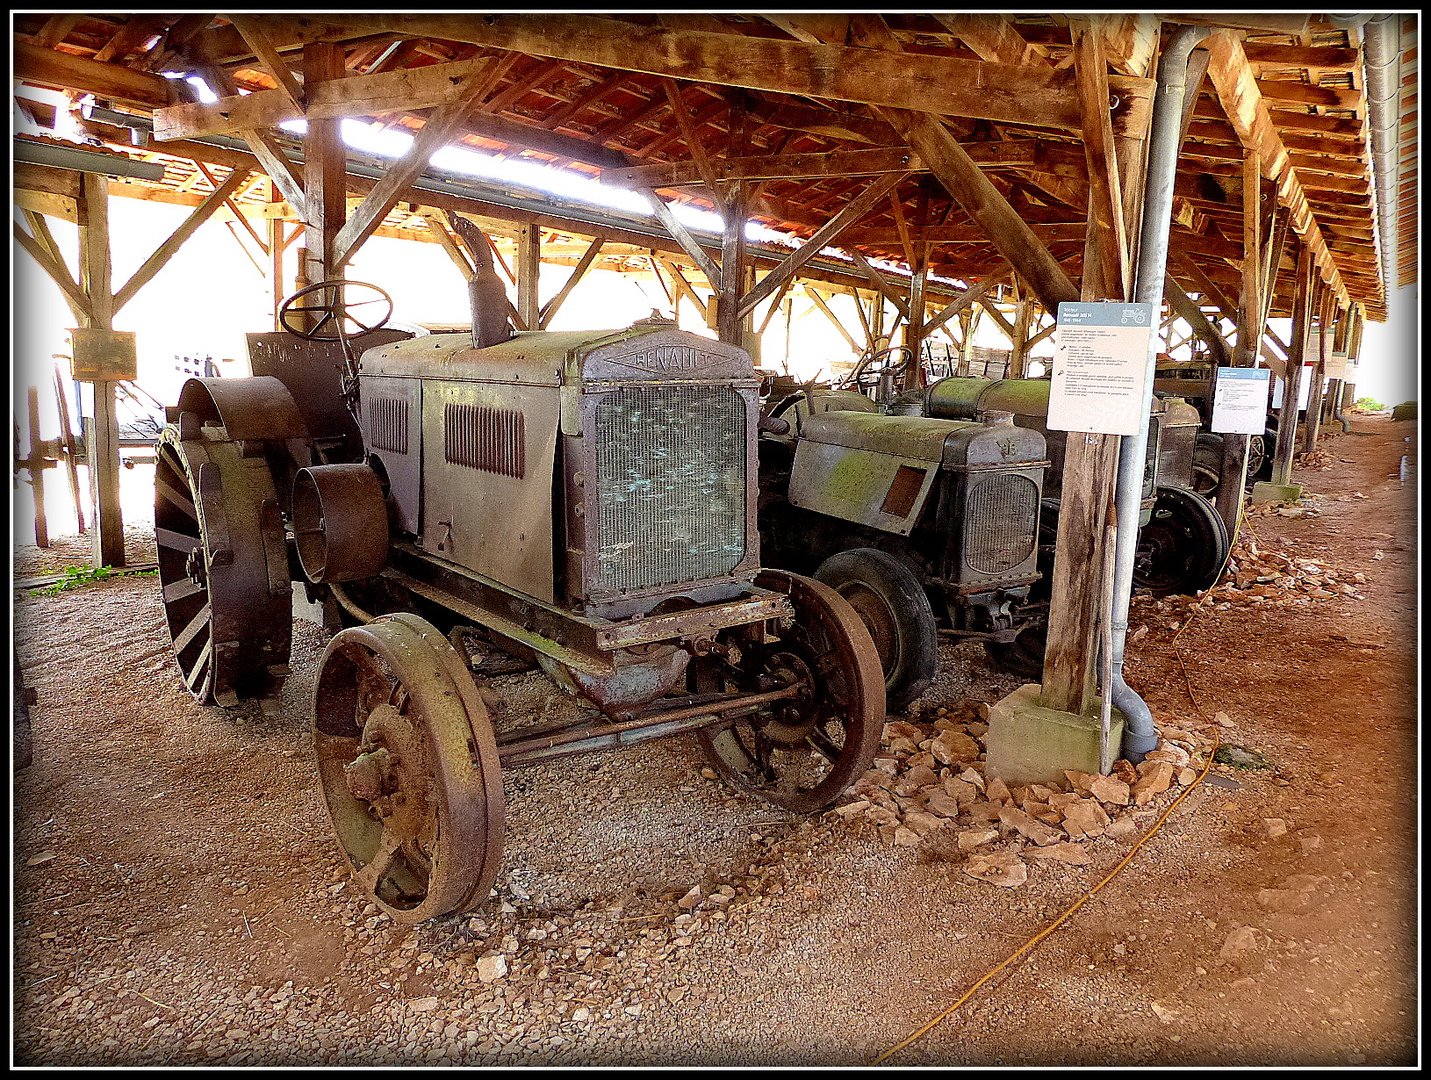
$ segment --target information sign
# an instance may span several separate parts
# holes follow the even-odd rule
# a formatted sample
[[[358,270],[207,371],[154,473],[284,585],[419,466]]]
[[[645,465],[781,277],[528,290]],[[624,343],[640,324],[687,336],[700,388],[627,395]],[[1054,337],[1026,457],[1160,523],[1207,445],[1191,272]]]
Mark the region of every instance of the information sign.
[[[1079,302],[1059,304],[1047,421],[1048,429],[1119,435],[1136,435],[1148,414],[1147,386],[1153,337],[1158,325],[1154,305],[1099,302]]]
[[[1261,435],[1266,431],[1269,391],[1270,368],[1217,367],[1210,430],[1215,433],[1253,435]]]

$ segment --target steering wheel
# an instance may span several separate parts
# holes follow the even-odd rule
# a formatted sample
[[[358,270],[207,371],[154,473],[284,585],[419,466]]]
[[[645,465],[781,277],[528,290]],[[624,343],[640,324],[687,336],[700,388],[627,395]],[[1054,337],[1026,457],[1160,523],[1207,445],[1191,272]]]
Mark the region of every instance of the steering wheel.
[[[913,350],[907,346],[901,345],[887,348],[860,358],[844,385],[856,387],[861,390],[874,388],[878,386],[883,377],[887,375],[894,379],[898,379],[907,371],[913,356]]]
[[[313,284],[299,290],[283,301],[278,314],[280,326],[293,335],[311,341],[339,341],[386,326],[393,313],[393,301],[388,293],[376,285],[343,279],[330,279]],[[385,308],[379,319],[359,318],[352,313],[354,308],[374,304],[384,304]],[[346,290],[365,290],[377,295],[355,301],[346,299]],[[310,329],[302,328],[306,316],[320,314]],[[305,303],[297,303],[304,298],[311,298]],[[349,324],[355,329],[347,330]]]

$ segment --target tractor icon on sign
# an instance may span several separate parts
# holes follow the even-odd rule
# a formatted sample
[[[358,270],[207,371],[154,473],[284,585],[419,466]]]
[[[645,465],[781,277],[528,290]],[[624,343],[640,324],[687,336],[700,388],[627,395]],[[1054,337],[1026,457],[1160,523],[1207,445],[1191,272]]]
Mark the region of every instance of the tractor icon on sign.
[[[1131,323],[1138,325],[1144,325],[1147,321],[1147,313],[1144,309],[1135,307],[1130,307],[1125,309],[1122,315],[1122,323],[1125,325]]]

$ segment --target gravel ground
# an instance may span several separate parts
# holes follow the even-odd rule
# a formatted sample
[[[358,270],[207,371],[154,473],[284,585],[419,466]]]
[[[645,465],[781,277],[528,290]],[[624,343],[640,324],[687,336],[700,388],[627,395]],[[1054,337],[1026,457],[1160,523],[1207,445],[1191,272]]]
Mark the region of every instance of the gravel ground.
[[[875,789],[846,796],[846,811],[801,818],[728,790],[712,776],[693,736],[508,771],[504,779],[508,824],[499,885],[477,910],[412,927],[396,925],[353,891],[329,832],[308,749],[307,703],[323,638],[312,623],[296,623],[293,666],[278,714],[199,707],[182,690],[169,653],[153,578],[123,577],[51,597],[17,596],[16,641],[28,683],[36,687],[35,764],[15,781],[15,1065],[867,1065],[922,1028],[1102,881],[1185,788],[1176,783],[1141,806],[1105,805],[1126,826],[1081,842],[1084,865],[1031,856],[1035,845],[1006,823],[986,848],[1026,867],[1026,883],[1005,888],[973,876],[956,835],[987,826],[967,814],[912,844],[856,804]],[[1412,639],[1387,632],[1415,606],[1392,587],[1415,553],[1377,538],[1388,557],[1372,562],[1368,527],[1415,528],[1393,485],[1355,472],[1345,482],[1387,505],[1327,503],[1319,521],[1257,519],[1264,551],[1300,541],[1307,556],[1333,521],[1347,541],[1339,564],[1365,574],[1368,605],[1342,595],[1305,607],[1239,603],[1200,611],[1190,632],[1185,604],[1136,601],[1134,619],[1147,628],[1129,662],[1166,732],[1184,729],[1198,765],[1215,737],[1265,753],[1268,769],[1215,765],[1120,875],[1034,950],[981,985],[966,1005],[888,1060],[901,1065],[1404,1065],[1415,1062],[1414,679],[1408,689]],[[979,646],[945,644],[938,679],[906,718],[933,732],[982,735],[978,704],[998,701],[1022,681],[990,670]],[[512,725],[554,719],[571,706],[539,675],[495,679]],[[84,545],[65,538],[47,553],[19,550],[17,576],[84,559]],[[902,779],[913,766],[895,723],[882,753]],[[1328,652],[1363,644],[1345,678],[1326,680]],[[1378,700],[1384,723],[1363,731],[1352,714],[1363,700]],[[1282,643],[1283,671],[1262,672],[1268,642]],[[147,537],[133,530],[133,554],[142,559]]]

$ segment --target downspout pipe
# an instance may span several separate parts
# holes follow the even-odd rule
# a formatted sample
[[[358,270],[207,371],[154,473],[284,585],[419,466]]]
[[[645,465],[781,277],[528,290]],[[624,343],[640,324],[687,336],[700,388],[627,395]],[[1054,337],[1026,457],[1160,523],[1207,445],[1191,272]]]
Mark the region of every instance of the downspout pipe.
[[[1151,126],[1140,237],[1133,301],[1162,309],[1176,169],[1182,141],[1182,116],[1187,87],[1187,67],[1192,49],[1210,33],[1210,27],[1181,26],[1159,59],[1155,100]],[[1156,333],[1150,337],[1138,434],[1122,437],[1115,494],[1117,538],[1112,589],[1113,596],[1111,686],[1106,690],[1125,719],[1121,756],[1136,764],[1157,747],[1157,735],[1148,705],[1124,680],[1123,671],[1134,562],[1137,545],[1143,476],[1147,451],[1157,346]]]
[[[1397,173],[1396,157],[1399,131],[1399,61],[1400,15],[1385,14],[1373,17],[1363,27],[1363,57],[1370,132],[1370,147],[1379,230],[1385,295],[1388,299],[1396,286],[1395,271],[1399,241],[1398,230],[1398,212],[1395,188]]]
[[[1399,141],[1400,14],[1331,14],[1326,17],[1333,25],[1362,35],[1363,81],[1366,95],[1369,147],[1385,295],[1389,296],[1395,285],[1396,250],[1398,243],[1398,217],[1395,192],[1397,169],[1396,155]]]

